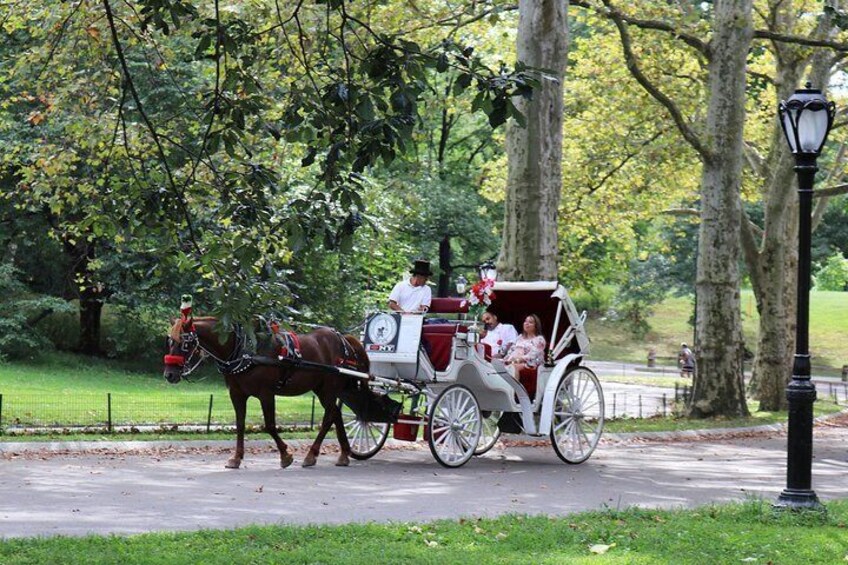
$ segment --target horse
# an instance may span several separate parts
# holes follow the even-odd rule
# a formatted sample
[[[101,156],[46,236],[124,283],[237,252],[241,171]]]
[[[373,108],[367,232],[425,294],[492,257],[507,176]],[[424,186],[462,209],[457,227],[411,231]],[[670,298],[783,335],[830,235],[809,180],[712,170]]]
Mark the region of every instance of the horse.
[[[266,430],[275,442],[280,454],[281,467],[285,468],[292,464],[293,457],[276,430],[275,407],[275,396],[297,396],[312,391],[318,398],[324,410],[320,429],[302,464],[305,468],[315,465],[321,444],[331,425],[335,426],[341,452],[336,462],[337,466],[349,466],[350,446],[343,423],[338,399],[344,388],[354,385],[352,378],[333,368],[341,364],[364,374],[369,372],[369,360],[363,347],[356,337],[341,334],[329,328],[320,328],[310,333],[296,336],[289,334],[288,343],[298,350],[292,363],[257,363],[255,358],[245,354],[246,336],[239,326],[221,335],[214,330],[218,320],[213,317],[192,317],[190,307],[182,309],[182,317],[173,324],[168,339],[169,353],[165,357],[164,377],[174,385],[194,369],[207,357],[212,357],[224,377],[236,416],[237,441],[234,455],[226,463],[226,468],[239,469],[244,456],[244,437],[247,399],[252,396],[260,401]],[[304,368],[311,363],[327,367]]]

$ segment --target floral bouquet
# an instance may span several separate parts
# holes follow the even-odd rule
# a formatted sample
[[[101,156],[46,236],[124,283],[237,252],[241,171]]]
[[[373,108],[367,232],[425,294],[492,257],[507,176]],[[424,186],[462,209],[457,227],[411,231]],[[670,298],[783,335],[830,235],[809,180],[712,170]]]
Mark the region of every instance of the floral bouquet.
[[[469,294],[469,312],[475,322],[479,319],[489,305],[491,305],[495,297],[495,293],[493,289],[495,281],[491,279],[484,279],[479,281],[471,287]]]

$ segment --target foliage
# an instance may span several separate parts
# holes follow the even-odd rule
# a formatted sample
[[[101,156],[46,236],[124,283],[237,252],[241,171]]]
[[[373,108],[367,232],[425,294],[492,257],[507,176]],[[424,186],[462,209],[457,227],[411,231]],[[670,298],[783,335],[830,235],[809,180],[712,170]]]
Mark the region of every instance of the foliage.
[[[39,323],[47,314],[56,311],[68,311],[68,304],[57,298],[31,293],[19,279],[19,271],[7,263],[0,263],[0,315],[0,360],[4,358],[17,359],[27,357],[52,346],[46,338]]]
[[[520,119],[511,97],[529,96],[539,73],[529,69],[489,68],[472,46],[422,33],[427,44],[420,43],[388,15],[357,3],[316,1],[287,6],[288,14],[271,2],[214,4],[145,0],[134,10],[126,5],[48,2],[5,22],[3,40],[8,48],[0,62],[5,103],[0,116],[0,136],[10,148],[2,163],[6,176],[14,176],[16,189],[8,194],[18,212],[48,213],[54,237],[87,259],[76,281],[85,288],[103,288],[109,270],[121,267],[98,259],[119,254],[146,254],[160,263],[150,268],[144,281],[168,285],[161,271],[191,272],[206,301],[230,321],[258,308],[281,308],[292,299],[286,276],[294,256],[307,247],[350,253],[352,237],[368,204],[362,196],[370,175],[413,149],[422,107],[444,76],[452,98],[463,99],[468,111],[484,113],[488,127],[496,127],[510,118]]]
[[[828,258],[816,273],[814,278],[816,290],[831,291],[843,291],[848,290],[848,260],[841,253],[837,253]]]

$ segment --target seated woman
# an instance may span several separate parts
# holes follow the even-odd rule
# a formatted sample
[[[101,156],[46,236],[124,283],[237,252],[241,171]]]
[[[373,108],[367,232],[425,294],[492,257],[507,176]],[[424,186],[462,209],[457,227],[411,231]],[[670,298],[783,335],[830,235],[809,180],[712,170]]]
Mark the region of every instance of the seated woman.
[[[543,364],[546,345],[546,340],[541,334],[541,322],[538,316],[530,313],[523,322],[523,331],[518,338],[504,359],[505,364],[511,368],[513,376],[517,379],[521,370],[525,368],[535,368]]]

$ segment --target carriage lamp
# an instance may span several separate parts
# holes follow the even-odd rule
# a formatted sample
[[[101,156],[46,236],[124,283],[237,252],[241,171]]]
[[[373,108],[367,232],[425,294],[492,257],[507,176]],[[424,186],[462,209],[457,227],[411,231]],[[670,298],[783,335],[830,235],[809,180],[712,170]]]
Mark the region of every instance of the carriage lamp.
[[[814,177],[817,170],[817,159],[826,140],[835,116],[835,105],[824,97],[820,90],[811,88],[809,81],[803,89],[799,89],[787,100],[779,104],[779,119],[789,147],[795,158],[794,168],[798,180],[799,214],[795,353],[791,380],[786,389],[788,408],[787,485],[778,498],[775,507],[797,510],[823,508],[811,486],[813,404],[816,398],[816,388],[810,377],[811,369],[809,350],[809,306],[811,254],[811,215]]]
[[[479,272],[481,280],[497,280],[497,269],[493,261],[489,260],[479,265]]]
[[[468,281],[463,275],[459,275],[456,280],[456,291],[459,296],[463,296],[466,290]]]

